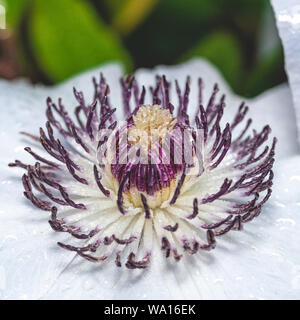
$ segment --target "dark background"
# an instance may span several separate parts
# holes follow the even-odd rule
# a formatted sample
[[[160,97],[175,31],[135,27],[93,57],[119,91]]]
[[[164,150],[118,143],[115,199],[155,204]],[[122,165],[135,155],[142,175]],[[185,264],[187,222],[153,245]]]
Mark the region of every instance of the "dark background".
[[[161,64],[176,64],[194,57],[203,57],[209,60],[218,68],[235,92],[248,97],[252,97],[286,80],[284,69],[283,51],[277,35],[273,14],[268,0],[5,0],[0,0],[7,10],[7,30],[0,30],[0,77],[8,79],[27,77],[33,82],[52,84],[62,81],[79,72],[110,61],[119,60],[124,64],[127,72],[131,72],[140,67],[151,67]]]

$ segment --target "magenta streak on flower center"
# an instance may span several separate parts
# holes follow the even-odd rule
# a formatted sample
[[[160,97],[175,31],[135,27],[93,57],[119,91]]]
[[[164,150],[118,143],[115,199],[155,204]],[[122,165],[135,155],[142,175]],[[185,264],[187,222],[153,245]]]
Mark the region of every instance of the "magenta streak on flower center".
[[[95,91],[92,103],[87,104],[82,93],[74,89],[74,95],[79,105],[74,110],[76,121],[69,115],[60,98],[57,105],[48,97],[46,113],[48,120],[44,129],[40,128],[40,137],[27,133],[22,133],[42,145],[48,158],[26,146],[25,150],[37,161],[32,165],[17,160],[8,166],[21,168],[27,171],[22,178],[24,196],[40,209],[51,212],[49,223],[53,230],[66,233],[85,242],[83,246],[58,242],[60,247],[73,251],[89,261],[100,262],[107,260],[111,254],[115,254],[115,263],[119,268],[125,258],[125,266],[130,269],[144,269],[150,263],[154,238],[158,238],[165,258],[173,257],[178,262],[184,253],[194,254],[202,250],[215,249],[216,238],[232,230],[242,230],[245,223],[258,216],[271,193],[276,138],[270,146],[265,146],[271,130],[267,125],[261,131],[249,132],[252,119],[245,120],[248,108],[242,103],[231,123],[222,126],[221,121],[225,107],[225,95],[217,101],[218,88],[216,84],[206,106],[203,102],[203,80],[198,79],[198,102],[194,107],[194,117],[190,118],[188,110],[191,80],[188,76],[183,92],[176,80],[172,90],[177,97],[176,101],[171,103],[171,84],[164,76],[156,78],[155,86],[150,88],[152,105],[145,104],[146,88],[140,89],[133,75],[121,79],[124,112],[126,121],[119,125],[109,98],[110,88],[101,74],[99,83],[93,78]],[[178,102],[177,109],[172,105]]]

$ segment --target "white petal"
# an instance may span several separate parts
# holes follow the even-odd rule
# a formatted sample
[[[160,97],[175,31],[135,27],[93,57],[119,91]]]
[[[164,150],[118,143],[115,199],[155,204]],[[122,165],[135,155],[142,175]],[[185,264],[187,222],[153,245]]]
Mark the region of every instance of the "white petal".
[[[273,197],[265,207],[261,216],[246,226],[244,231],[230,234],[219,240],[217,248],[212,252],[199,254],[192,257],[185,257],[181,263],[166,262],[160,253],[160,248],[156,247],[150,268],[145,270],[131,270],[114,268],[111,263],[93,264],[77,257],[72,261],[73,254],[58,248],[55,243],[62,239],[64,235],[58,235],[51,230],[47,222],[47,214],[31,208],[22,198],[19,172],[13,172],[9,169],[3,169],[4,182],[1,191],[1,218],[0,277],[0,293],[5,298],[102,299],[161,299],[174,298],[181,299],[190,298],[194,299],[225,298],[234,299],[245,298],[292,298],[299,297],[299,255],[296,246],[300,239],[296,231],[299,227],[299,197],[296,192],[300,186],[300,172],[296,162],[300,159],[295,158],[278,161],[275,170],[275,184]],[[91,98],[92,92],[86,73],[58,87],[52,88],[32,88],[23,84],[8,84],[2,81],[4,95],[0,96],[0,105],[10,106],[11,112],[5,112],[1,119],[1,135],[5,151],[1,163],[4,168],[9,161],[18,158],[25,159],[26,155],[21,151],[26,142],[17,136],[16,131],[24,130],[31,131],[44,123],[43,116],[33,117],[39,108],[38,114],[44,115],[44,100],[48,94],[55,98],[62,96],[67,107],[72,107],[75,102],[72,97],[72,87],[75,81],[78,90],[87,91]],[[294,123],[289,90],[286,86],[280,86],[249,102],[253,119],[261,126],[266,122],[271,124],[274,132],[282,142],[279,146],[277,154],[282,158],[296,153],[295,127]],[[227,111],[232,117],[242,98],[234,95],[216,70],[203,60],[194,60],[176,67],[161,67],[154,71],[138,70],[138,80],[147,85],[153,85],[153,73],[162,72],[173,79],[178,78],[183,83],[185,75],[189,74],[194,77],[191,101],[196,107],[197,96],[195,78],[200,75],[205,82],[205,88],[211,90],[215,82],[219,83],[222,92],[227,93]],[[104,74],[112,88],[115,105],[120,105],[120,91],[118,81],[119,75],[115,68],[110,78],[109,65]],[[207,102],[209,93],[205,90],[205,98]],[[11,236],[18,238],[10,243]],[[281,190],[289,189],[284,195]],[[282,109],[282,101],[284,101],[284,113]],[[21,91],[16,95],[16,90]]]
[[[13,172],[1,159],[1,201],[0,224],[0,268],[2,275],[0,278],[0,299],[37,299],[48,290],[62,271],[73,258],[74,254],[68,252],[65,254],[58,249],[56,243],[62,236],[54,233],[50,230],[47,221],[50,214],[38,210],[32,207],[22,196],[23,190],[21,182],[22,171]]]
[[[274,9],[277,22],[277,26],[279,30],[279,34],[282,40],[285,53],[285,58],[286,70],[288,75],[293,97],[294,104],[296,112],[297,120],[298,130],[300,130],[300,68],[299,70],[300,62],[300,41],[299,43],[300,35],[300,4],[298,0],[271,0]],[[298,139],[300,139],[300,135],[298,135]]]
[[[43,296],[51,287],[63,271],[73,259],[74,253],[62,250],[56,245],[57,241],[62,241],[62,235],[53,232],[48,223],[49,213],[33,208],[23,196],[23,190],[21,180],[22,170],[9,168],[7,164],[15,159],[19,159],[25,162],[33,159],[23,150],[29,141],[20,135],[19,131],[26,131],[34,134],[38,134],[39,127],[45,124],[45,100],[48,95],[62,96],[67,107],[72,110],[76,101],[72,95],[72,87],[76,86],[87,93],[88,97],[92,99],[92,87],[91,76],[99,76],[100,71],[106,74],[108,79],[115,87],[119,88],[119,78],[123,74],[119,65],[108,65],[76,77],[57,87],[49,88],[41,86],[33,86],[24,80],[12,82],[0,81],[0,97],[1,115],[0,119],[1,157],[0,161],[1,167],[1,193],[0,200],[1,204],[0,219],[0,299],[37,299]],[[116,99],[115,104],[120,102]]]
[[[108,263],[101,265],[95,265],[87,263],[81,259],[76,258],[72,265],[66,268],[56,283],[43,298],[55,299],[59,298],[70,299],[298,299],[300,292],[300,253],[298,249],[300,218],[299,212],[300,204],[300,199],[297,191],[300,187],[300,170],[298,165],[300,156],[279,161],[275,168],[275,185],[272,199],[265,207],[261,216],[246,226],[244,231],[232,233],[219,239],[217,247],[213,252],[206,253],[201,252],[197,256],[186,257],[179,263],[167,261],[163,258],[157,247],[150,268],[143,271],[137,270],[116,269]]]
[[[275,174],[277,178],[272,200],[268,204],[260,217],[245,227],[245,231],[233,233],[220,240],[214,252],[206,253],[201,253],[196,257],[185,258],[179,263],[166,262],[157,248],[154,254],[153,263],[150,268],[144,271],[120,270],[112,268],[110,264],[98,265],[92,265],[78,259],[68,268],[63,273],[56,284],[43,298],[109,299],[226,299],[275,299],[286,298],[294,299],[300,296],[300,254],[297,248],[299,241],[299,236],[297,232],[300,223],[299,214],[300,199],[296,192],[300,186],[300,171],[298,165],[300,158],[297,157],[281,161],[276,167]]]
[[[284,84],[271,89],[257,97],[247,101],[250,108],[249,111],[249,116],[254,120],[253,127],[260,129],[268,123],[272,129],[272,134],[278,138],[278,144],[276,147],[276,159],[285,158],[299,153],[299,148],[297,144],[297,130],[295,120],[295,114],[292,101],[291,92],[289,86]]]

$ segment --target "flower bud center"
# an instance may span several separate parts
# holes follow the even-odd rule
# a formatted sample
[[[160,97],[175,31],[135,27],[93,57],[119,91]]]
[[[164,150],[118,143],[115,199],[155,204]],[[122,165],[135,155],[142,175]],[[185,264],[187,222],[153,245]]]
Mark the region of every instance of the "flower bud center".
[[[142,207],[141,193],[147,198],[147,202],[150,208],[158,207],[164,202],[170,199],[173,195],[180,177],[185,167],[185,161],[183,155],[182,144],[182,139],[184,128],[181,128],[176,117],[175,119],[169,109],[165,109],[158,105],[145,105],[139,107],[137,111],[129,118],[126,125],[119,130],[117,136],[117,146],[114,153],[118,154],[118,160],[123,160],[111,165],[111,170],[112,174],[116,180],[118,187],[122,187],[122,194],[124,201],[124,206],[129,205],[136,207]],[[128,155],[124,156],[124,149]],[[124,163],[123,159],[127,159]]]
[[[133,124],[128,130],[128,140],[131,145],[135,145],[136,148],[141,148],[141,151],[146,155],[151,148],[154,143],[162,144],[166,134],[172,130],[177,121],[177,120],[172,117],[172,115],[168,109],[164,109],[158,105],[149,106],[151,105],[146,105],[140,107],[135,115],[133,115]]]

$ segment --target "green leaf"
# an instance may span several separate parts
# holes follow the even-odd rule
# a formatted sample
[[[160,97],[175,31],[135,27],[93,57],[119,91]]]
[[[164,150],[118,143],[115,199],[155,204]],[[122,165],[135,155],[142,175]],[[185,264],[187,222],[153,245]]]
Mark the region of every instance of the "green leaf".
[[[222,10],[215,0],[190,0],[186,1],[180,0],[160,0],[151,13],[143,23],[126,37],[126,44],[132,54],[135,58],[136,64],[140,67],[152,67],[158,64],[175,64],[182,55],[186,53],[202,36],[207,34],[210,29],[209,24],[213,21],[219,21]]]
[[[30,2],[30,0],[7,0],[5,1],[6,13],[6,17],[7,21],[6,21],[9,28],[14,28],[18,27],[20,22],[22,18],[22,15],[24,11],[27,7]],[[0,3],[1,5],[1,0]]]
[[[124,3],[124,0],[109,0],[105,0],[105,5],[109,11],[110,15],[113,16],[118,12]],[[96,1],[100,3],[104,1],[102,0],[98,0]],[[128,0],[125,0],[126,1]]]
[[[29,37],[34,55],[39,65],[49,78],[55,81],[61,81],[77,73],[97,65],[105,63],[109,61],[121,61],[129,71],[131,67],[131,59],[118,38],[102,21],[96,14],[86,0],[53,0],[49,1],[39,0],[34,0],[29,21]]]
[[[161,8],[164,13],[168,17],[170,21],[165,21],[168,23],[173,23],[176,25],[177,22],[183,23],[188,25],[192,23],[204,23],[218,16],[222,9],[220,5],[219,0],[190,0],[186,1],[180,0],[162,0],[160,3]]]
[[[239,44],[233,35],[229,33],[225,32],[216,32],[205,37],[193,48],[184,56],[184,60],[189,59],[193,57],[202,57],[207,59],[219,69],[225,78],[231,85],[233,89],[237,88],[239,81],[243,73],[243,62],[242,53]]]
[[[243,95],[248,97],[252,97],[257,95],[266,90],[287,80],[286,75],[284,69],[284,61],[283,50],[281,44],[279,46],[273,49],[270,53],[265,56],[259,61],[257,63],[253,70],[250,74],[243,89]]]
[[[116,13],[113,19],[113,25],[119,33],[127,34],[131,32],[140,23],[147,17],[158,1],[159,0],[125,0],[119,8]]]

